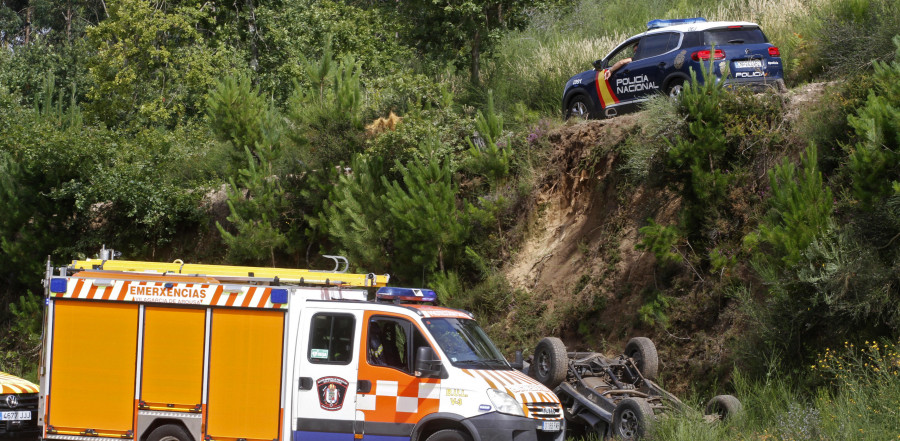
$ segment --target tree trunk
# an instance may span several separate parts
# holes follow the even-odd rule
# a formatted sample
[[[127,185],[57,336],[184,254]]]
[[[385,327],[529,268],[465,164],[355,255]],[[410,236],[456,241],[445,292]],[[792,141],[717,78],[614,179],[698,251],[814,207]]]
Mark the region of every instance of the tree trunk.
[[[256,71],[258,67],[258,47],[256,42],[257,30],[257,26],[255,14],[255,10],[253,4],[253,0],[246,0],[248,16],[248,29],[251,57],[250,66],[253,71]]]
[[[25,39],[24,43],[26,46],[30,43],[31,25],[32,8],[30,4],[26,8],[26,18],[25,35]]]
[[[71,23],[73,14],[72,9],[71,0],[67,0],[67,7],[65,16],[66,24],[66,37],[67,41],[71,41]]]
[[[476,29],[474,37],[471,46],[471,55],[470,80],[472,84],[477,86],[480,85],[480,50],[481,36],[480,29]]]

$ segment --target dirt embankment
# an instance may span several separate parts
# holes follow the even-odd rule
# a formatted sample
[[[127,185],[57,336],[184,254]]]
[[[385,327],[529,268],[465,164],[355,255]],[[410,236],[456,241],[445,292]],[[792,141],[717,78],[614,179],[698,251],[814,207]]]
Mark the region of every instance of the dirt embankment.
[[[640,113],[607,120],[581,122],[564,126],[548,135],[553,149],[545,177],[536,190],[535,203],[524,240],[502,270],[508,281],[516,288],[528,291],[543,299],[546,309],[573,310],[572,302],[591,303],[590,312],[579,319],[561,324],[560,335],[570,349],[602,351],[612,356],[622,349],[628,338],[643,335],[653,338],[659,348],[663,375],[672,391],[685,391],[689,386],[683,378],[729,374],[730,366],[715,366],[729,357],[726,339],[735,332],[735,311],[721,305],[721,299],[700,298],[689,292],[674,300],[680,312],[680,322],[667,327],[648,325],[640,320],[638,311],[655,290],[657,265],[652,254],[635,248],[642,239],[638,231],[651,218],[662,224],[677,224],[681,201],[677,193],[661,187],[629,182],[621,169],[620,147],[638,127]],[[814,105],[824,90],[823,84],[810,84],[787,94],[786,123],[794,122],[804,108]],[[706,312],[713,309],[717,312],[710,318]]]

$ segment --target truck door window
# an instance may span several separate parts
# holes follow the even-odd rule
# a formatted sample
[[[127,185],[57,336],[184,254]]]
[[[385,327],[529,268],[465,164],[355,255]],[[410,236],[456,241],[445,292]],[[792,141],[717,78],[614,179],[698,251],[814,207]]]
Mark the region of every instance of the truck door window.
[[[408,371],[406,351],[407,335],[405,327],[400,321],[386,318],[374,318],[369,321],[368,328],[368,348],[367,355],[369,363],[374,366],[385,366]]]
[[[417,346],[428,346],[427,341],[424,337],[412,323],[406,320],[382,317],[373,317],[368,323],[368,344],[367,357],[370,365],[391,367],[411,374],[413,369],[411,361]]]
[[[355,320],[353,316],[348,314],[328,313],[318,313],[313,316],[310,327],[310,340],[308,352],[308,359],[311,363],[328,364],[349,364],[352,358],[354,343]]]

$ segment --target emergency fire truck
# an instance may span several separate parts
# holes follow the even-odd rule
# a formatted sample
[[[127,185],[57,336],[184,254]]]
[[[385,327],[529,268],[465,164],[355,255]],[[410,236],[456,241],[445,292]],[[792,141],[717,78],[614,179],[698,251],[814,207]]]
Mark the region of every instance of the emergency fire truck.
[[[537,381],[512,368],[468,312],[435,306],[436,295],[432,290],[387,287],[388,275],[345,273],[347,260],[335,255],[335,271],[324,271],[117,260],[105,249],[99,259],[75,260],[65,267],[53,268],[48,260],[45,284],[46,306],[40,379],[39,422],[44,440],[93,441],[101,440],[170,441],[420,440],[424,441],[563,440],[565,433],[564,413],[556,396]],[[376,288],[375,300],[366,300]]]

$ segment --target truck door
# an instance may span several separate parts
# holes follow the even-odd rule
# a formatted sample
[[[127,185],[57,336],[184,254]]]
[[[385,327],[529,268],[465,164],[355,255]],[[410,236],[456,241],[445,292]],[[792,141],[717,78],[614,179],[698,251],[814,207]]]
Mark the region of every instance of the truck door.
[[[440,403],[441,383],[440,378],[421,378],[416,376],[414,368],[415,348],[430,345],[416,324],[404,317],[387,313],[367,311],[365,317],[364,345],[359,356],[359,389],[357,397],[357,410],[364,418],[365,439],[383,439],[390,437],[409,438],[415,425],[427,415],[438,412]]]
[[[362,434],[361,422],[357,422],[355,401],[357,389],[358,355],[358,345],[362,323],[362,313],[358,311],[306,308],[301,312],[299,333],[295,355],[298,360],[296,373],[293,412],[295,419],[294,440],[304,440],[353,441],[355,433]]]

